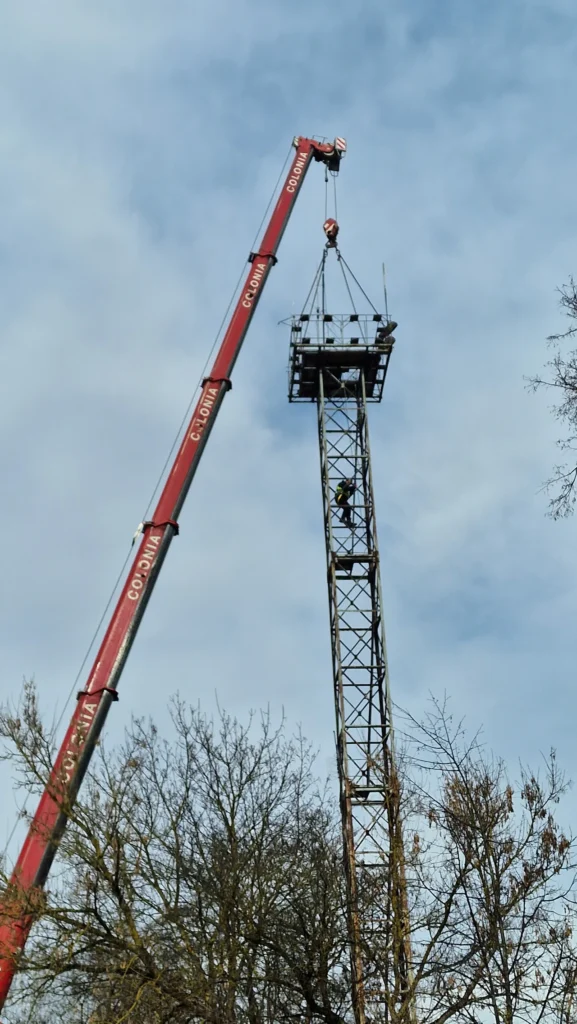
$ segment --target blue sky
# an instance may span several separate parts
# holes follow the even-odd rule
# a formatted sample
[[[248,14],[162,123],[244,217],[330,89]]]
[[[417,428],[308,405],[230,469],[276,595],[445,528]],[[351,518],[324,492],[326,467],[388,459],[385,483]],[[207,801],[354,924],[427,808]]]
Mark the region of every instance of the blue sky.
[[[526,394],[523,377],[539,370],[546,356],[544,337],[561,326],[554,290],[577,270],[575,191],[577,147],[571,126],[577,80],[577,13],[572,2],[447,3],[236,0],[167,1],[57,0],[33,6],[9,0],[0,9],[0,472],[4,493],[3,587],[0,592],[0,699],[16,698],[23,677],[35,676],[47,716],[60,713],[190,397],[294,134],[345,135],[350,146],[338,186],[342,251],[370,293],[379,296],[382,260],[388,264],[390,309],[400,325],[383,406],[374,410],[371,430],[393,696],[398,703],[418,711],[430,692],[451,694],[454,707],[513,763],[556,745],[561,760],[575,776],[575,609],[577,597],[577,522],[551,523],[540,487],[555,459],[556,428],[544,397]],[[332,767],[333,719],[318,461],[313,410],[286,406],[287,335],[276,324],[302,302],[321,253],[324,210],[322,172],[311,169],[184,514],[182,525],[136,643],[110,721],[110,736],[118,736],[134,711],[166,722],[166,697],[177,690],[211,710],[215,699],[236,714],[268,705],[319,743],[322,767]],[[1,764],[0,846],[15,821],[9,773]]]

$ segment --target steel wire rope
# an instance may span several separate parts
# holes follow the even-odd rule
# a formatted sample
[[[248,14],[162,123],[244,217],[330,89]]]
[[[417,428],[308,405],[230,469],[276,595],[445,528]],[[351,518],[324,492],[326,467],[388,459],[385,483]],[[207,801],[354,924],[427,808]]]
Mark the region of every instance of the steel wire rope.
[[[322,266],[321,281],[321,300],[322,322],[322,331],[323,343],[325,343],[326,337],[326,324],[325,320],[326,310],[326,259],[325,259]],[[325,255],[329,251],[325,249]]]
[[[352,294],[343,266],[343,259],[341,255],[340,250],[337,250],[337,258],[343,277],[348,294],[354,313],[357,314],[357,311]]]
[[[227,307],[219,326],[195,388],[174,438],[171,448],[160,473],[148,503],[142,522],[146,521],[174,452],[191,412],[198,388],[201,384],[213,355],[246,271],[244,264]],[[78,671],[54,728],[54,734],[58,731],[92,650],[95,644],[109,609],[123,577],[130,558],[134,543],[133,539],[90,642]],[[251,247],[251,251],[255,248],[263,226],[278,190],[292,151],[292,145],[288,152],[264,213],[255,234]],[[4,859],[20,822],[27,812],[26,801],[19,813],[2,851],[0,858]]]
[[[341,252],[337,248],[337,257],[349,297],[355,314],[357,314],[357,310],[354,301],[345,269],[345,267],[360,291],[371,307],[374,313],[377,313],[376,308],[362,287],[343,257]],[[359,321],[360,331],[366,344],[367,340],[365,325]]]
[[[339,251],[338,257],[339,259],[346,269],[361,292],[363,296],[367,301],[371,307],[374,313],[378,312],[376,308],[365,291],[340,252]]]
[[[119,585],[123,577],[131,555],[132,544],[127,553],[114,585],[111,591],[107,602],[83,659],[65,702],[59,717],[53,727],[54,734],[58,732],[67,709],[81,677],[91,652]],[[20,822],[25,816],[27,812],[27,805],[26,800],[18,815],[2,851],[1,858],[4,859]]]
[[[351,291],[344,269],[345,267],[362,294],[372,308],[374,313],[377,313],[376,307],[373,304],[349,266],[346,262],[339,249],[337,247],[336,253],[341,269],[349,297],[355,314],[357,313]],[[333,174],[333,183],[334,215],[335,219],[338,223],[337,187],[337,175]]]
[[[2,866],[7,856],[9,847],[14,837],[19,824],[26,814],[26,804],[19,812],[16,818],[15,822],[3,848],[0,858],[0,866]]]
[[[189,402],[178,429],[149,501],[142,521],[146,521],[161,484],[188,419],[194,403],[197,389],[201,384],[226,322],[245,273],[245,266],[243,265],[237,282],[233,291],[228,305],[215,336],[197,383],[195,390]],[[282,168],[272,192],[268,203],[255,234],[250,251],[254,250],[264,224],[277,192],[291,154],[292,146],[288,152]]]
[[[145,522],[156,499],[158,493],[179,441],[189,418],[196,399],[197,390],[201,385],[219,340],[224,325],[227,319],[245,273],[245,267],[243,266],[234,290],[215,337],[192,395],[184,413],[152,493],[141,522]]]
[[[333,179],[333,192],[334,214],[334,219],[338,222],[337,195],[337,180],[338,174],[331,171],[331,176]],[[328,218],[328,213],[329,171],[327,165],[325,165],[325,222]]]
[[[322,276],[324,272],[324,267],[327,253],[325,249],[318,267],[313,278],[313,281],[310,288],[302,308],[302,314],[305,314],[310,300],[311,310],[317,296]]]

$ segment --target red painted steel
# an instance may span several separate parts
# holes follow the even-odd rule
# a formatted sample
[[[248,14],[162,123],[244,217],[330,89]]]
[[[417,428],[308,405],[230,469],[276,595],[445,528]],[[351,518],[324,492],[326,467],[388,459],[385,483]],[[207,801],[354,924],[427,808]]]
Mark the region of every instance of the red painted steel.
[[[168,548],[177,528],[177,520],[223,398],[230,385],[229,379],[282,237],[307,170],[313,158],[337,170],[345,145],[341,138],[335,145],[297,137],[293,140],[296,152],[257,253],[251,254],[251,266],[209,376],[203,381],[201,394],[155,510],[152,521],[143,524],[140,544],[84,689],[78,696],[78,702],[56,760],[49,783],[40,801],[12,875],[9,892],[0,903],[0,1010],[4,1005],[14,976],[18,954],[24,948],[34,917],[33,907],[47,878],[66,820],[67,812],[74,801],[111,703],[115,699],[119,679]]]

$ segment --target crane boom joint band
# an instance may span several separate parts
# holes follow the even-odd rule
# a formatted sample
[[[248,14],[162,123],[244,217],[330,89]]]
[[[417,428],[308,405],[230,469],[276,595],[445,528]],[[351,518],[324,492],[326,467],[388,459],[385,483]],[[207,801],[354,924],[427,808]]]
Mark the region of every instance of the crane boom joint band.
[[[164,521],[159,522],[151,521],[146,521],[142,523],[142,532],[147,528],[161,528],[167,526],[172,526],[174,533],[177,537],[179,534],[179,525],[177,521],[172,519],[169,519]]]
[[[226,391],[230,391],[232,388],[232,381],[227,377],[217,377],[210,376],[203,378],[201,387],[204,388],[207,383],[224,383]]]
[[[273,267],[278,263],[278,259],[274,253],[270,252],[249,252],[248,262],[252,264],[257,257],[262,258],[266,258],[271,260]]]
[[[81,690],[77,692],[76,697],[77,701],[86,696],[94,696],[106,692],[110,694],[113,701],[119,701],[119,696],[117,690],[107,686],[105,686],[91,691],[85,690]]]

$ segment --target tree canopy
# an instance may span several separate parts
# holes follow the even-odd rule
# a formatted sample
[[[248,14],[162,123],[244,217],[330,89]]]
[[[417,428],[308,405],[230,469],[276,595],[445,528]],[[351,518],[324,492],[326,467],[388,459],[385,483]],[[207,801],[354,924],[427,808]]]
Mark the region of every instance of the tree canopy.
[[[546,389],[554,395],[555,403],[552,408],[553,415],[563,426],[564,432],[557,442],[557,446],[562,453],[564,461],[554,466],[552,475],[543,486],[550,495],[549,512],[553,520],[571,515],[574,511],[577,497],[577,350],[567,347],[577,334],[577,287],[572,277],[560,290],[560,306],[571,322],[566,331],[547,338],[552,351],[552,357],[546,364],[547,376],[538,375],[529,379],[529,387],[533,390]]]
[[[270,1024],[289,1020],[341,1024],[352,1021],[346,903],[338,802],[333,782],[317,778],[312,746],[263,715],[243,725],[223,713],[216,722],[179,701],[172,703],[172,735],[162,738],[153,724],[134,720],[118,748],[100,747],[60,845],[57,862],[19,969],[6,1024],[55,1020],[101,1024]],[[505,766],[453,721],[445,706],[434,704],[423,722],[405,719],[401,777],[415,994],[419,1022],[439,1024],[449,1021],[572,1021],[576,962],[573,944],[572,842],[556,820],[557,805],[567,786],[552,754],[539,774],[523,769],[512,783]],[[53,738],[43,726],[32,685],[18,706],[0,715],[0,736],[25,791],[40,791],[54,756]],[[360,914],[374,914],[388,899],[386,867],[359,888]],[[378,943],[363,952],[372,977],[387,977],[386,950]],[[392,997],[388,1008],[390,1021],[405,1019]]]

